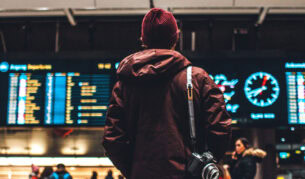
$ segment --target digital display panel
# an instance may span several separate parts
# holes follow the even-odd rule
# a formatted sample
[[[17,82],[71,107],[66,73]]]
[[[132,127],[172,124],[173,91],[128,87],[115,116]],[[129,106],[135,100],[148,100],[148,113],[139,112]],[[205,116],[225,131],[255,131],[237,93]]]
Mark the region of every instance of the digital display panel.
[[[40,119],[42,118],[43,114],[42,115],[43,101],[44,93],[42,87],[44,82],[44,78],[40,75],[33,75],[29,73],[10,73],[9,76],[8,100],[8,107],[7,124],[11,125],[12,124],[40,124]]]
[[[47,73],[45,95],[45,115],[44,120],[45,124],[49,125],[80,124],[97,124],[102,125],[104,124],[107,108],[108,103],[110,95],[110,75],[100,74],[86,75],[78,73],[70,73],[65,74],[65,73]]]
[[[1,116],[1,123],[10,126],[103,126],[105,123],[106,114],[115,75],[115,64],[108,63],[103,63],[98,61],[88,62],[83,67],[80,60],[75,67],[71,66],[64,71],[64,67],[69,65],[69,62],[38,64],[33,63],[27,64],[0,62],[0,78],[3,85],[1,91],[1,100],[8,102],[1,104],[0,112]]]
[[[304,125],[305,123],[305,63],[301,63],[287,62],[285,65],[286,70],[287,70],[286,74],[287,90],[287,97],[288,119],[288,123],[293,125],[297,124],[301,124]]]
[[[297,144],[293,144],[295,145],[289,145],[291,146],[290,148],[292,149],[284,150],[277,150],[277,154],[279,159],[279,163],[284,165],[287,164],[305,164],[305,159],[304,146],[299,147],[297,148],[293,146],[297,146]]]
[[[103,126],[113,85],[116,81],[116,77],[115,73],[120,60],[101,60],[87,60],[74,60],[72,63],[68,60],[57,61],[55,60],[43,62],[27,61],[27,63],[22,63],[19,61],[0,61],[0,77],[2,86],[0,97],[2,102],[0,105],[0,125],[17,126]],[[232,117],[234,125],[262,126],[287,125],[285,124],[298,125],[305,125],[305,62],[288,62],[282,59],[263,59],[258,60],[253,58],[251,59],[190,59],[194,66],[198,66],[206,70],[223,93],[226,104],[226,108]]]
[[[255,60],[218,60],[206,60],[204,63],[195,61],[193,65],[201,67],[207,71],[223,93],[226,104],[227,111],[231,114],[233,124],[240,125],[260,125],[270,126],[280,124],[285,118],[286,114],[285,94],[285,88],[284,63],[277,63],[277,67],[274,67],[274,60],[264,61],[266,62]],[[278,72],[282,70],[282,74]]]

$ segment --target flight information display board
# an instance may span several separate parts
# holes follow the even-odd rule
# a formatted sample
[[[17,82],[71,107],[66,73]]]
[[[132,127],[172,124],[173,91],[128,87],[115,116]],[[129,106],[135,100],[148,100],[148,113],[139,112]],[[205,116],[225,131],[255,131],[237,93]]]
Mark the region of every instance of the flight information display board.
[[[45,108],[44,121],[46,125],[50,125],[79,124],[103,124],[105,120],[106,111],[110,95],[110,75],[100,74],[93,74],[88,75],[77,73],[70,73],[64,74],[66,73],[48,73],[46,78],[45,101]]]
[[[301,124],[304,125],[305,123],[305,63],[301,63],[287,62],[285,65],[286,71],[287,93],[287,97],[288,119],[288,123],[293,125],[297,124]]]
[[[8,100],[8,107],[7,124],[40,124],[40,120],[42,117],[43,102],[44,92],[42,86],[44,82],[43,76],[39,75],[33,75],[29,73],[10,73],[9,76]]]
[[[19,61],[7,62],[0,59],[0,78],[1,82],[0,95],[0,125],[15,126],[103,126],[105,123],[105,119],[112,88],[117,79],[115,74],[119,61],[117,60],[108,61],[92,60],[88,61],[82,60],[73,60],[73,62],[68,60],[39,62],[31,61],[25,64]],[[226,108],[231,115],[235,125],[262,126],[289,125],[305,125],[305,64],[302,60],[292,61],[287,61],[284,59],[262,59],[258,60],[254,58],[250,59],[191,59],[194,66],[201,67],[206,70],[223,93],[226,104]]]
[[[63,67],[69,64],[69,62],[65,62],[45,64],[34,64],[36,63],[27,64],[0,62],[0,78],[3,85],[1,91],[1,101],[8,101],[5,103],[1,103],[0,113],[2,125],[5,118],[5,125],[12,126],[103,126],[105,123],[105,119],[111,92],[115,69],[115,64],[108,63],[101,63],[96,61],[88,63],[81,68],[77,65],[75,65],[77,69],[73,69],[73,65],[69,66],[68,71],[64,71]]]

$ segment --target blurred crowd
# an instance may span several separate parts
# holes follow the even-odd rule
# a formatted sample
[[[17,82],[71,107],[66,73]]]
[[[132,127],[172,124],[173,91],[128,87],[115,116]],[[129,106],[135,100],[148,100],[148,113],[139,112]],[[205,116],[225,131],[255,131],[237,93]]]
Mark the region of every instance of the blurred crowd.
[[[67,171],[65,165],[61,163],[56,166],[56,170],[54,172],[53,167],[49,166],[44,167],[43,171],[40,173],[39,167],[33,164],[32,164],[31,168],[32,170],[30,174],[29,175],[29,179],[71,179],[73,178],[71,174]],[[106,176],[105,175],[105,179],[114,179],[112,170],[108,170],[108,172]],[[91,175],[90,179],[96,179],[98,178],[98,174],[96,171],[92,171],[92,175]],[[124,178],[121,174],[120,176],[119,174],[118,179],[124,179]]]

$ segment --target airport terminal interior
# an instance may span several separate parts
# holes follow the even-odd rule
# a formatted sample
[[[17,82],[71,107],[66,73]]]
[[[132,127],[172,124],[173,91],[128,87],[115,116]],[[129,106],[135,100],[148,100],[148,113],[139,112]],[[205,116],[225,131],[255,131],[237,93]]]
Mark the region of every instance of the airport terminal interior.
[[[63,163],[74,179],[90,179],[93,172],[97,172],[97,179],[104,179],[111,169],[114,179],[122,177],[120,172],[105,155],[105,151],[101,143],[103,136],[107,110],[113,86],[117,80],[116,71],[122,59],[132,53],[143,50],[141,42],[141,25],[144,15],[153,7],[161,8],[172,12],[176,19],[180,32],[176,50],[189,59],[193,65],[205,69],[223,93],[227,110],[232,117],[232,142],[224,158],[224,162],[229,160],[234,149],[234,141],[241,137],[246,137],[253,147],[263,149],[268,154],[258,166],[255,179],[305,179],[305,0],[292,0],[288,1],[274,0],[192,0],[188,1],[174,0],[126,0],[122,1],[104,0],[45,1],[41,0],[0,0],[0,158],[0,179],[26,179],[35,170],[41,173],[46,166],[51,166],[55,170],[58,163]]]

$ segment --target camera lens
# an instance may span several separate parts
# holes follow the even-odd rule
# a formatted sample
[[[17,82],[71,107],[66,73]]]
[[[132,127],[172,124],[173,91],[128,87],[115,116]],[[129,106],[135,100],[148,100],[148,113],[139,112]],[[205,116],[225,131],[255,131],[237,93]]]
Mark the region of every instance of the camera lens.
[[[210,163],[208,164],[203,168],[202,173],[202,178],[205,179],[218,179],[219,175],[219,171],[217,167],[214,163]]]
[[[210,179],[218,179],[219,177],[219,171],[215,169],[211,170],[213,171],[210,171],[209,175],[210,174],[208,177]]]

